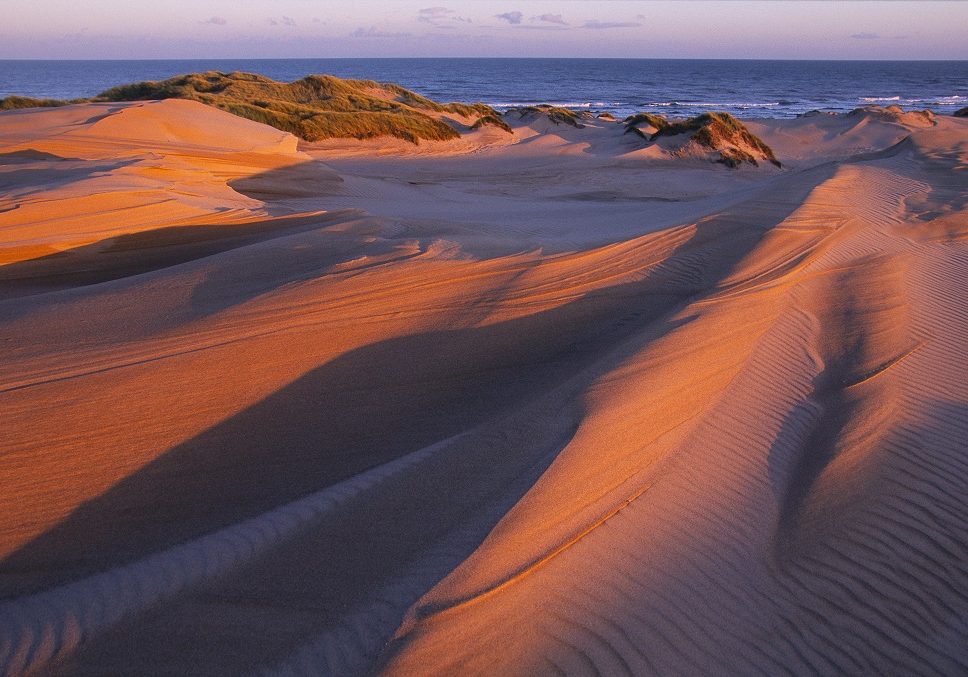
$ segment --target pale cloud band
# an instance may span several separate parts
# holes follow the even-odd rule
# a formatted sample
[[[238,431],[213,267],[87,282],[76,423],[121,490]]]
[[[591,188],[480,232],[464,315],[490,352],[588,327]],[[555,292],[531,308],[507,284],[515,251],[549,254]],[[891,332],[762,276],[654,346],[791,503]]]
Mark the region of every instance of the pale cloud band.
[[[649,58],[760,58],[967,59],[968,53],[963,27],[968,24],[968,0],[594,0],[393,0],[312,0],[259,0],[233,5],[230,13],[222,0],[170,0],[162,5],[125,3],[121,0],[88,0],[83,7],[51,14],[34,3],[15,3],[5,9],[0,34],[0,58],[312,58],[368,56],[587,56]],[[594,36],[607,30],[608,40]]]

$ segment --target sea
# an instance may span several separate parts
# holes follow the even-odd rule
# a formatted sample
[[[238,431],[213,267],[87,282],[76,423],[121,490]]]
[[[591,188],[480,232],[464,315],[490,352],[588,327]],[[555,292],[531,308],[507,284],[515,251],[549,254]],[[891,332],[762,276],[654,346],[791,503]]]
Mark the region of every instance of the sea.
[[[0,60],[0,97],[11,95],[66,99],[91,97],[115,85],[208,70],[253,72],[288,82],[312,74],[331,74],[339,77],[394,82],[437,101],[483,102],[499,109],[544,103],[624,116],[643,111],[657,112],[672,117],[692,116],[708,110],[726,111],[743,118],[789,118],[810,111],[844,112],[870,104],[949,113],[968,105],[968,61],[809,61],[641,59],[355,58],[345,59],[61,60]]]

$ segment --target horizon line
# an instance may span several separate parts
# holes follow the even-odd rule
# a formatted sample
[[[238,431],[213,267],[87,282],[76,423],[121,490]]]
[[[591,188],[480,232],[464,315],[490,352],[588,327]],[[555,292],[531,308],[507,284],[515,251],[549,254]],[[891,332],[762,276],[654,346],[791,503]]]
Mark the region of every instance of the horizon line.
[[[893,58],[794,58],[772,57],[654,57],[648,56],[608,57],[584,56],[580,57],[566,56],[530,56],[526,57],[510,56],[351,56],[285,57],[154,57],[132,58],[104,58],[100,57],[80,58],[4,57],[0,57],[0,62],[9,61],[66,62],[126,62],[205,61],[262,61],[369,60],[506,60],[532,61],[537,60],[585,61],[590,60],[613,61],[641,60],[656,61],[775,61],[800,62],[968,62],[968,57],[960,58],[923,58],[919,57],[899,59]]]

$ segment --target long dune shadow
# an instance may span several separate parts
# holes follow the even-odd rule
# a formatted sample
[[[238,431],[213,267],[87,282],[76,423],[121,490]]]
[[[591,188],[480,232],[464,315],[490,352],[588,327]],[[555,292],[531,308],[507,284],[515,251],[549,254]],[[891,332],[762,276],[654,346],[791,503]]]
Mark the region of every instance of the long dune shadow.
[[[339,193],[343,178],[330,166],[319,160],[311,160],[256,173],[228,181],[227,185],[239,193],[266,203],[266,208],[272,213],[292,211],[285,203],[293,200],[312,199],[321,199],[330,194]]]
[[[0,168],[12,167],[14,169],[0,169],[0,192],[7,193],[15,191],[22,195],[44,192],[63,187],[136,164],[138,160],[111,160],[89,161],[67,158],[37,151],[27,151],[0,153]]]
[[[0,563],[0,590],[5,598],[36,591],[127,561],[255,515],[501,415],[561,382],[597,356],[602,347],[633,331],[634,324],[620,323],[632,305],[643,314],[640,324],[657,319],[681,300],[639,284],[595,294],[544,313],[485,327],[434,332],[395,338],[354,350],[310,372],[260,402],[169,451],[104,494],[82,505],[61,523]]]
[[[90,294],[116,289],[112,282],[138,284],[141,275],[164,274],[169,268],[194,262],[204,269],[201,280],[194,279],[190,303],[180,310],[178,317],[159,318],[165,321],[195,321],[291,283],[321,275],[332,267],[363,255],[385,257],[401,245],[395,229],[387,230],[385,221],[349,207],[326,211],[326,198],[343,181],[330,167],[314,160],[267,170],[229,182],[230,187],[247,196],[264,201],[267,217],[226,224],[204,223],[156,228],[107,238],[91,244],[60,251],[48,246],[27,247],[24,251],[30,258],[0,265],[0,322],[11,322],[46,306],[39,295],[65,293],[87,288]],[[24,161],[51,161],[58,157],[29,151]],[[270,255],[249,250],[264,244],[278,251]],[[276,259],[262,266],[253,260],[270,256]],[[90,170],[110,170],[107,166]],[[400,238],[414,240],[404,234]]]
[[[685,301],[713,287],[750,253],[767,231],[798,206],[797,199],[786,205],[771,204],[761,223],[750,225],[732,215],[703,224],[692,238],[643,279],[595,291],[552,309],[492,325],[394,338],[353,350],[315,369],[256,404],[168,451],[100,496],[81,505],[62,522],[4,559],[0,566],[0,596],[11,597],[43,589],[133,559],[265,511],[507,412],[582,370],[621,340],[652,325]],[[698,255],[704,269],[694,270]]]
[[[92,244],[0,266],[0,300],[22,297],[97,284],[148,273],[278,237],[321,228],[346,219],[354,213],[349,209],[328,214],[300,215],[257,220],[238,224],[171,226],[109,238]]]
[[[134,164],[134,161],[104,161],[99,163],[79,161],[71,162],[63,160],[57,164],[40,168],[18,166],[23,163],[0,163],[0,167],[14,165],[14,170],[0,171],[0,191],[8,192],[15,191],[23,195],[44,192],[63,187]]]
[[[89,245],[62,250],[55,246],[30,246],[15,242],[5,242],[2,248],[12,251],[24,246],[30,257],[0,265],[0,300],[102,283],[142,274],[310,228],[326,226],[347,218],[354,210],[342,209],[322,214],[327,196],[343,181],[332,169],[314,160],[257,172],[252,175],[228,181],[227,185],[245,196],[262,201],[269,217],[227,224],[207,224],[203,221],[188,225],[159,227],[107,238]],[[0,172],[0,192],[37,190],[42,192],[140,163],[142,159],[92,161],[76,160],[31,150],[0,154],[0,167],[6,164],[16,167],[14,171]],[[305,213],[299,213],[287,200],[315,198]]]
[[[109,672],[143,672],[168,663],[171,672],[183,672],[188,655],[192,671],[202,674],[241,674],[267,672],[293,662],[306,674],[367,674],[412,604],[469,556],[499,521],[533,485],[571,439],[582,413],[571,406],[552,419],[522,425],[522,416],[513,414],[500,424],[499,444],[494,433],[452,438],[445,451],[420,464],[418,470],[389,477],[363,499],[341,505],[234,570],[166,608],[158,608],[94,640],[62,666],[69,673],[74,666],[95,665]]]
[[[192,663],[214,674],[239,674],[272,663],[321,633],[323,637],[355,614],[370,624],[367,632],[338,653],[356,666],[373,660],[411,603],[467,557],[556,457],[580,421],[580,404],[571,400],[553,416],[534,423],[520,414],[577,375],[631,335],[645,332],[651,341],[680,325],[665,318],[690,293],[663,294],[647,281],[613,287],[543,313],[485,327],[428,333],[387,340],[352,352],[314,370],[260,402],[176,448],[81,507],[63,522],[0,563],[0,597],[15,597],[43,590],[147,555],[253,517],[488,421],[519,421],[496,426],[497,450],[472,448],[394,480],[395,487],[381,489],[379,503],[353,503],[315,525],[311,533],[279,545],[239,570],[212,582],[187,605],[198,628],[220,626],[230,617],[230,627],[216,637],[171,620],[185,610],[176,604],[128,624],[103,638],[90,643],[77,660],[113,665],[123,672],[135,665],[150,671],[159,662],[191,651]],[[267,613],[285,619],[276,630],[251,638],[252,628],[263,625]],[[238,632],[251,639],[238,644]]]
[[[45,590],[143,557],[245,520],[486,422],[505,419],[581,375],[571,400],[580,401],[582,387],[598,374],[591,367],[633,336],[642,346],[676,328],[669,315],[712,288],[749,255],[769,230],[799,205],[795,199],[788,204],[772,204],[752,224],[733,213],[701,223],[694,235],[640,280],[593,291],[560,306],[496,324],[392,338],[356,349],[312,370],[261,401],[169,450],[107,491],[76,508],[72,515],[0,561],[0,598],[14,598]],[[537,439],[523,484],[512,486],[458,551],[471,550],[555,456]],[[364,514],[360,519],[378,541],[388,535],[379,515]],[[405,501],[397,506],[394,521],[420,520],[420,511]],[[457,505],[473,511],[481,496],[456,497]],[[426,581],[438,580],[452,563],[425,574]],[[435,479],[438,492],[451,490],[447,475]],[[370,544],[353,545],[359,563]],[[431,541],[422,540],[411,545],[422,548]]]

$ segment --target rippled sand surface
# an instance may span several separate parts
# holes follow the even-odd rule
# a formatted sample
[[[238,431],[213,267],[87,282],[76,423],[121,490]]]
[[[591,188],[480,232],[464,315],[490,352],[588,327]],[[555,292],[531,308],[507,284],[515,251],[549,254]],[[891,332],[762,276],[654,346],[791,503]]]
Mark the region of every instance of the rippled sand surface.
[[[958,674],[968,666],[968,119],[860,114],[749,124],[785,165],[733,170],[703,160],[667,157],[605,120],[577,129],[539,120],[416,147],[397,141],[302,143],[284,133],[187,101],[99,104],[0,115],[0,673],[115,674]]]

